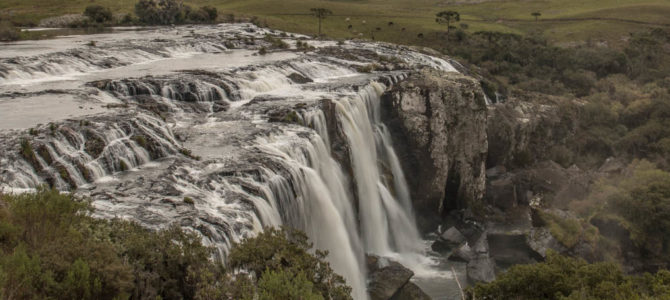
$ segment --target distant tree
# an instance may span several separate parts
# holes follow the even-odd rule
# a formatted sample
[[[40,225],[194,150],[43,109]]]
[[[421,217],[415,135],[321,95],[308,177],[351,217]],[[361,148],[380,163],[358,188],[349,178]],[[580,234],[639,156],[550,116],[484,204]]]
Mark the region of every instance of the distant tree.
[[[86,16],[96,23],[102,23],[107,22],[112,20],[113,15],[110,9],[99,5],[92,5],[85,8],[84,15]]]
[[[328,16],[333,14],[331,10],[324,8],[311,8],[310,10],[315,17],[317,17],[319,23],[318,28],[318,35],[321,36],[322,30],[322,20],[326,18]]]
[[[436,22],[440,24],[446,24],[447,26],[447,35],[449,35],[451,27],[452,27],[451,24],[460,21],[460,15],[458,12],[454,11],[443,11],[436,14]]]
[[[537,22],[539,17],[541,16],[541,13],[539,12],[534,12],[530,14],[534,17],[535,17],[535,21]]]

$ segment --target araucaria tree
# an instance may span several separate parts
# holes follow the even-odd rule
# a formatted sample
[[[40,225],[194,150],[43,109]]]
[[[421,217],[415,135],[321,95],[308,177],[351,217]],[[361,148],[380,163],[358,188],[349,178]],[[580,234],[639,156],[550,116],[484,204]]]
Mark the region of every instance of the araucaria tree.
[[[447,26],[447,34],[448,36],[451,28],[451,24],[460,21],[460,15],[458,12],[454,11],[443,11],[436,14],[436,22],[440,24],[446,24]]]
[[[317,17],[318,21],[318,35],[321,36],[322,30],[322,20],[326,18],[328,16],[333,14],[331,10],[324,8],[311,8],[310,10],[315,17]]]
[[[534,17],[535,17],[535,21],[537,22],[539,17],[541,16],[541,13],[539,12],[534,12],[530,14]]]

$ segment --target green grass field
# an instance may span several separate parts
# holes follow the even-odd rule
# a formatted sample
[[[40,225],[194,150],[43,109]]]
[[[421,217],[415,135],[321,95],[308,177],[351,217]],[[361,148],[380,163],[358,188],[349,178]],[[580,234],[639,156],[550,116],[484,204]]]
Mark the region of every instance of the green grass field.
[[[324,32],[333,38],[373,37],[378,40],[407,44],[431,45],[436,33],[446,28],[434,22],[434,14],[443,10],[455,10],[461,13],[461,23],[467,24],[470,32],[487,30],[516,33],[541,33],[551,41],[566,44],[578,43],[586,41],[605,41],[615,45],[631,32],[653,27],[670,27],[670,0],[529,0],[460,1],[448,0],[188,0],[184,3],[194,6],[209,5],[217,7],[223,13],[231,13],[237,16],[257,16],[271,27],[296,32],[311,34],[316,32],[316,19],[308,15],[311,7],[326,7],[335,13],[324,22]],[[132,12],[136,0],[3,0],[0,4],[0,17],[20,23],[36,23],[42,18],[82,12],[86,6],[93,4],[106,6],[119,13]],[[537,23],[530,14],[535,11],[543,13]],[[419,33],[424,33],[424,40],[417,37]],[[347,29],[349,23],[353,26],[352,30]],[[388,22],[393,22],[394,26],[388,26]]]

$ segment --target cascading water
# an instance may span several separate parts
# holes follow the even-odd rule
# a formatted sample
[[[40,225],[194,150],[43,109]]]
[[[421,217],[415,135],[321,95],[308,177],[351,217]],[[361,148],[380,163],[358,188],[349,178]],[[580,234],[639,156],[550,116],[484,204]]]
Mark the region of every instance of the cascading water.
[[[17,128],[1,131],[0,188],[25,189],[47,184],[92,198],[97,217],[131,219],[149,228],[161,228],[174,222],[203,236],[203,242],[216,247],[223,262],[232,244],[257,233],[267,226],[287,225],[304,230],[317,248],[329,251],[328,259],[335,270],[346,278],[355,299],[367,299],[365,253],[393,258],[416,270],[425,262],[423,242],[416,227],[407,184],[391,141],[391,136],[380,117],[380,95],[391,85],[405,77],[408,69],[424,66],[453,71],[448,62],[422,54],[380,45],[355,44],[342,47],[351,51],[372,51],[375,55],[363,55],[354,62],[330,53],[328,45],[314,53],[272,53],[265,57],[252,55],[250,49],[226,50],[225,41],[241,47],[236,41],[259,38],[270,32],[247,24],[202,27],[198,42],[184,29],[169,31],[174,40],[167,42],[157,38],[168,31],[164,29],[138,34],[148,41],[119,39],[112,34],[97,37],[104,40],[99,49],[87,52],[77,48],[23,57],[9,57],[13,49],[0,51],[0,113],[12,101],[30,101],[56,93],[70,95],[74,107],[99,103],[102,112],[77,114],[75,118],[45,114],[54,123],[46,125],[33,124],[29,134],[24,129],[0,122],[0,128]],[[373,74],[361,74],[355,69],[377,55],[395,55],[405,61],[406,67]],[[101,63],[111,53],[123,53],[115,62]],[[64,81],[60,76],[78,74]],[[192,198],[193,204],[185,203],[184,197]],[[232,56],[242,61],[227,62]],[[188,66],[203,67],[196,71]]]

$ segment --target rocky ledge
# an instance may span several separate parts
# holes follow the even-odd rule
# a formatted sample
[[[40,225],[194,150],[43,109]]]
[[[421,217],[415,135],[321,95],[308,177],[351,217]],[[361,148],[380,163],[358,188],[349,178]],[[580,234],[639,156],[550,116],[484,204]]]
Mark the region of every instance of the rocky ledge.
[[[486,98],[477,79],[457,73],[448,73],[425,69],[408,76],[409,78],[395,86],[383,96],[383,115],[393,134],[394,142],[408,180],[417,214],[422,216],[419,226],[425,230],[435,228],[440,216],[445,212],[455,209],[471,209],[476,214],[481,213],[482,201],[485,190],[485,162],[488,148],[486,127],[487,109]]]

